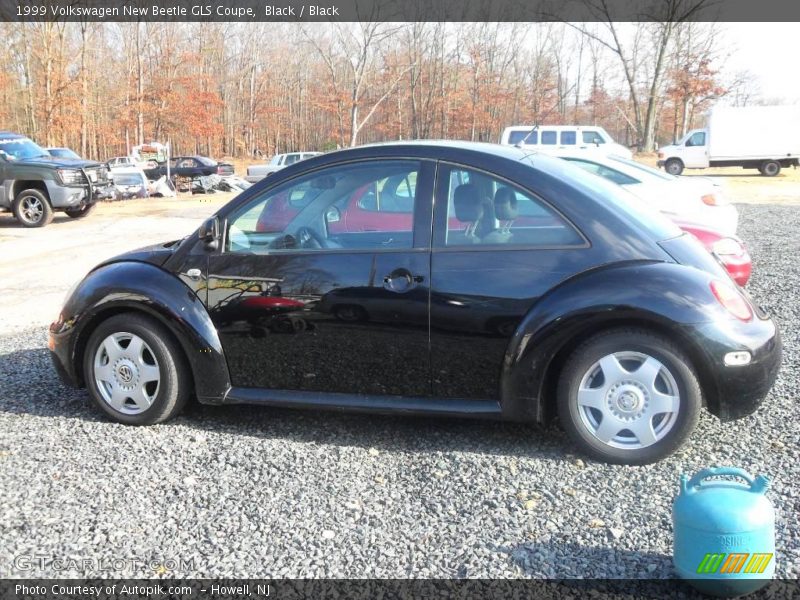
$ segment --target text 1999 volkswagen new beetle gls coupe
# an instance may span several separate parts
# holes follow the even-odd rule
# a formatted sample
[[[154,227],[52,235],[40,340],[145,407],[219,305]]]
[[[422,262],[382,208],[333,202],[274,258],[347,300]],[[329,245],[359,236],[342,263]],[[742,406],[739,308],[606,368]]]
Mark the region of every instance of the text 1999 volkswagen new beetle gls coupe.
[[[289,167],[236,197],[196,232],[181,241],[135,251],[100,264],[75,287],[50,332],[50,346],[63,379],[73,385],[85,385],[98,406],[118,422],[152,424],[174,416],[193,392],[205,404],[241,403],[545,421],[557,414],[570,436],[586,452],[604,461],[638,464],[654,461],[675,450],[691,433],[702,405],[725,421],[752,413],[775,381],[782,347],[775,325],[698,242],[659,215],[629,201],[614,186],[563,161],[510,147],[452,142],[421,142],[368,146],[322,155]],[[270,220],[275,206],[292,207],[291,218]]]

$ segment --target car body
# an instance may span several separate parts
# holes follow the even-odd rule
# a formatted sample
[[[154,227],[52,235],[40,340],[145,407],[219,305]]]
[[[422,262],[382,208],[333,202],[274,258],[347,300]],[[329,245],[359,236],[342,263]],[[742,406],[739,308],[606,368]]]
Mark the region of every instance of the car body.
[[[56,158],[25,136],[6,131],[0,133],[0,211],[11,211],[19,222],[26,227],[43,227],[51,222],[55,211],[62,211],[72,218],[82,218],[91,213],[97,200],[110,197],[113,193],[106,166],[93,161]]]
[[[629,192],[675,220],[693,223],[731,235],[735,235],[738,225],[738,209],[727,201],[720,186],[705,177],[677,177],[627,158],[590,152],[579,153],[569,152],[561,152],[554,155],[576,165],[591,173],[623,187]]]
[[[169,163],[169,177],[182,177],[193,178],[205,176],[216,175],[225,176],[234,174],[234,166],[228,163],[220,163],[210,158],[202,156],[180,156],[170,158]],[[167,175],[167,164],[164,162],[153,166],[143,169],[150,180],[154,180]]]
[[[254,183],[280,170],[297,162],[320,155],[320,152],[292,152],[290,153],[275,154],[266,164],[251,165],[247,167],[247,171],[246,178],[248,182]]]
[[[117,421],[135,424],[160,422],[176,415],[193,389],[201,402],[445,415],[546,422],[556,415],[582,450],[602,460],[637,464],[654,461],[675,450],[691,433],[702,405],[725,421],[752,413],[773,385],[780,364],[781,344],[777,327],[692,236],[616,187],[564,161],[510,147],[462,142],[410,142],[353,148],[299,162],[240,194],[185,239],[132,252],[99,264],[71,291],[50,331],[49,343],[58,372],[70,385],[86,385],[95,404]],[[336,232],[354,195],[360,198],[398,178],[410,182],[413,210],[408,227]],[[267,206],[281,195],[310,200],[279,232],[259,224]]]
[[[148,191],[148,180],[143,170],[140,168],[133,166],[131,167],[116,167],[111,170],[111,176],[115,190],[114,199],[118,200],[122,200],[134,198],[146,198],[149,196]]]
[[[72,160],[83,160],[77,153],[72,150],[68,148],[60,147],[50,147],[46,148],[47,152],[52,156],[56,158],[60,158]]]
[[[504,128],[500,138],[500,144],[516,146],[549,154],[572,151],[578,153],[588,151],[603,154],[613,154],[627,158],[632,158],[632,153],[630,149],[614,141],[603,127],[591,125],[543,125],[539,126],[523,125],[517,125]]]

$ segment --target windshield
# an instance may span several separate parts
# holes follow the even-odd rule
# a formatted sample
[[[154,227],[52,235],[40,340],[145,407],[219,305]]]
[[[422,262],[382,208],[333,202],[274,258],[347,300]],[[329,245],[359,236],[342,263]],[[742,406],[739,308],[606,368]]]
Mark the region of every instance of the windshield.
[[[54,148],[48,150],[49,154],[54,157],[75,160],[80,160],[80,156],[73,151],[69,149],[65,148]]]
[[[23,160],[50,156],[45,150],[27,138],[15,138],[13,139],[0,139],[0,153],[6,158],[10,160]]]
[[[632,160],[623,158],[618,156],[613,155],[608,157],[611,160],[620,163],[647,175],[655,179],[667,181],[671,181],[676,179],[676,177],[656,169]]]
[[[131,186],[136,185],[143,185],[143,180],[141,176],[134,174],[128,175],[114,175],[113,180],[116,185],[127,185]]]

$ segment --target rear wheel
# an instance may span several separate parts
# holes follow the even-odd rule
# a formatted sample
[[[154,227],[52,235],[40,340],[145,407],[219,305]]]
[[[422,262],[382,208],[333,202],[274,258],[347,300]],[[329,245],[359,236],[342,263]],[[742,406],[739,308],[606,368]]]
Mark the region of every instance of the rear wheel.
[[[86,385],[95,404],[113,419],[121,423],[137,425],[153,424],[165,421],[177,415],[185,403],[190,392],[191,382],[181,349],[165,327],[153,319],[141,315],[129,313],[112,317],[100,324],[90,337],[85,350],[83,365]]]
[[[49,224],[53,218],[53,211],[49,201],[45,194],[41,191],[36,189],[28,189],[22,191],[16,195],[12,206],[14,215],[21,224],[26,227],[43,227]]]
[[[776,161],[766,161],[758,168],[762,175],[769,177],[773,177],[779,174],[781,170],[781,165]]]
[[[666,161],[665,166],[666,172],[672,175],[677,176],[681,174],[684,170],[684,166],[681,160],[672,158]]]
[[[583,344],[570,356],[561,373],[558,392],[558,413],[565,430],[584,452],[604,462],[627,464],[645,464],[657,461],[675,451],[689,436],[697,423],[701,402],[701,391],[690,361],[676,346],[666,339],[643,330],[615,330],[596,335]]]
[[[84,218],[93,212],[97,204],[89,204],[79,208],[71,209],[66,209],[65,212],[68,217],[75,219],[80,219]]]

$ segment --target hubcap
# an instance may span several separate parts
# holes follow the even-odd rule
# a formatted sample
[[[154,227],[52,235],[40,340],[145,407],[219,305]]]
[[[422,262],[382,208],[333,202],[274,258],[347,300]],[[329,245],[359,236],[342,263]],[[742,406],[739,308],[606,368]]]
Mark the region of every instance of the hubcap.
[[[649,355],[637,352],[619,352],[605,356],[592,365],[581,380],[577,396],[579,417],[584,428],[596,438],[610,447],[625,449],[638,449],[650,446],[663,439],[675,426],[680,407],[680,396],[677,383],[673,375],[660,361]]]
[[[137,335],[125,332],[119,332],[110,335],[104,339],[95,353],[94,366],[95,383],[104,401],[115,410],[125,414],[133,415],[141,413],[150,407],[158,393],[160,381],[160,369],[154,354],[148,344]]]
[[[21,203],[22,215],[30,222],[38,222],[42,216],[44,211],[41,201],[37,198],[30,196],[23,198]]]

